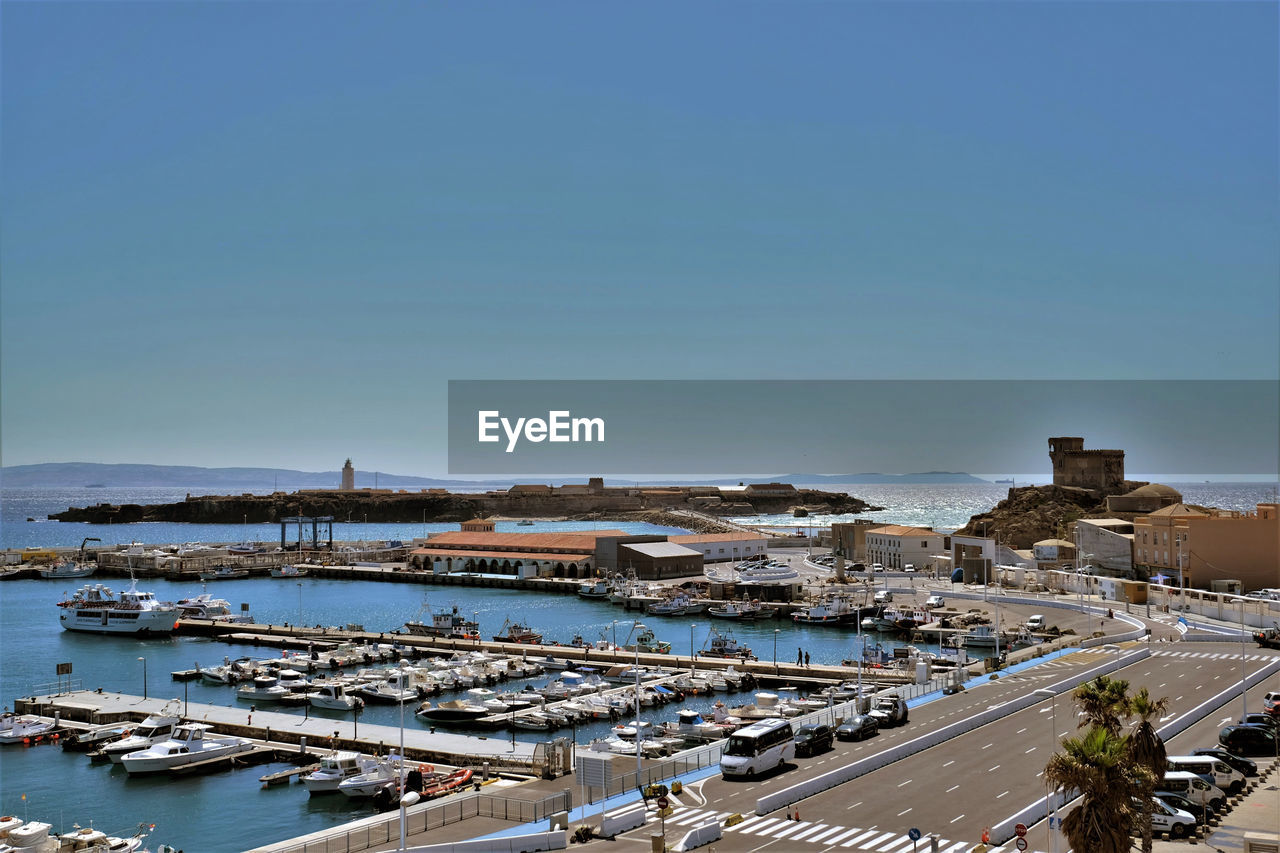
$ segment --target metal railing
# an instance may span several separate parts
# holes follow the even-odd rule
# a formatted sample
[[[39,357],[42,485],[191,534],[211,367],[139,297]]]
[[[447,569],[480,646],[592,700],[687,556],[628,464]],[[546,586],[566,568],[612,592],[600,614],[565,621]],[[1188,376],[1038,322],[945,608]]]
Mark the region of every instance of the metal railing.
[[[529,800],[475,793],[454,796],[443,802],[425,807],[412,807],[406,811],[406,836],[420,834],[474,817],[488,817],[519,823],[527,823],[547,819],[554,813],[568,810],[571,805],[568,792],[559,792],[539,799]],[[288,842],[257,848],[257,853],[353,853],[399,840],[399,812],[394,812],[355,822],[329,832],[302,839],[295,843]]]

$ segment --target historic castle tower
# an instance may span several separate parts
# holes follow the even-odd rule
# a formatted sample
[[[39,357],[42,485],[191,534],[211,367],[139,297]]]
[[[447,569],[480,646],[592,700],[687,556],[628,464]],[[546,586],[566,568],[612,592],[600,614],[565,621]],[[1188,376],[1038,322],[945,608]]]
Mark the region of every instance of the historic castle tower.
[[[350,457],[346,461],[341,473],[341,489],[347,491],[354,490],[354,469]]]
[[[1071,486],[1101,491],[1105,494],[1117,493],[1124,488],[1124,450],[1085,450],[1083,437],[1053,437],[1048,439],[1054,485]]]

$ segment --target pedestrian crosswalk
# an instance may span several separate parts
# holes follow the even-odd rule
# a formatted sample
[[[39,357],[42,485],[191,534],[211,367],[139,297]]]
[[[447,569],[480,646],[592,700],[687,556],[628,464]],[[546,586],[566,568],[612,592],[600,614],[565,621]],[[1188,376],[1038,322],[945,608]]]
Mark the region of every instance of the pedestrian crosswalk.
[[[795,820],[793,816],[765,816],[749,815],[741,822],[721,828],[725,834],[735,833],[745,838],[756,838],[768,843],[785,839],[788,846],[793,842],[819,845],[819,849],[846,850],[856,853],[909,853],[914,850],[929,851],[933,849],[927,836],[916,843],[904,832],[873,828],[850,827],[816,821]],[[691,827],[711,821],[722,823],[733,813],[708,809],[677,806],[674,814],[665,819],[668,827]],[[937,850],[941,853],[958,853],[969,850],[977,843],[976,838],[961,841],[939,838]],[[1004,845],[991,848],[991,853],[1012,853],[1016,848],[1011,841]]]
[[[1171,648],[1152,650],[1152,657],[1169,657],[1183,659],[1226,660],[1238,661],[1242,658],[1240,653],[1225,653],[1184,651]],[[1270,661],[1275,659],[1274,655],[1252,654],[1244,654],[1244,661]]]

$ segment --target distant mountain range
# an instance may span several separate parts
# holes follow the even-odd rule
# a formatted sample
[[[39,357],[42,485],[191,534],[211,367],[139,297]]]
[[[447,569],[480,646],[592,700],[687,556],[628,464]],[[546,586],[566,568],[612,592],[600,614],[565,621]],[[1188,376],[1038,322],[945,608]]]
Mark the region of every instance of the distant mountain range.
[[[115,464],[68,462],[10,466],[0,469],[0,486],[11,488],[164,487],[211,489],[223,492],[336,488],[342,479],[339,471],[307,472],[289,469],[240,467],[218,468],[138,464]],[[797,484],[906,484],[983,483],[987,481],[965,473],[936,471],[906,474],[865,473],[836,475],[801,473],[762,477],[753,476],[736,479],[682,480],[681,485],[736,485],[740,482],[776,481]],[[376,487],[398,489],[444,488],[468,490],[509,487],[517,482],[585,482],[585,477],[562,480],[468,480],[442,479],[356,470],[356,488]],[[609,485],[643,483],[647,481],[605,479]]]

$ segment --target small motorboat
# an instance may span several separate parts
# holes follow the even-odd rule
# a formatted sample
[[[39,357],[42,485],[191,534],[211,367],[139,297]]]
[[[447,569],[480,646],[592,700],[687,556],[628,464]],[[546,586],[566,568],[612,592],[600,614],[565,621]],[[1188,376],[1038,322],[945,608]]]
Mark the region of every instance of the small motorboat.
[[[298,578],[308,576],[309,572],[308,568],[290,564],[277,567],[270,568],[270,576],[274,578]]]
[[[466,768],[460,768],[422,790],[422,798],[429,799],[445,796],[467,785],[473,777],[473,771]]]
[[[97,726],[75,732],[61,740],[62,750],[72,752],[88,752],[122,739],[130,729],[127,725],[118,723]]]
[[[0,716],[0,744],[6,744],[19,743],[49,734],[59,725],[55,720],[46,720],[34,715],[15,715],[10,712]]]
[[[172,737],[147,749],[123,755],[121,762],[130,774],[137,774],[157,772],[203,760],[231,755],[253,749],[252,743],[242,738],[222,735],[213,735],[212,726],[201,723],[190,723],[177,726]]]
[[[310,795],[337,793],[342,782],[360,774],[372,771],[376,768],[377,760],[371,756],[353,751],[335,751],[329,755],[322,757],[318,768],[301,778]]]

